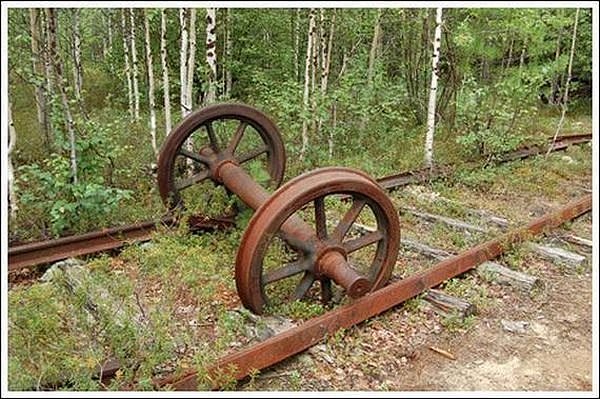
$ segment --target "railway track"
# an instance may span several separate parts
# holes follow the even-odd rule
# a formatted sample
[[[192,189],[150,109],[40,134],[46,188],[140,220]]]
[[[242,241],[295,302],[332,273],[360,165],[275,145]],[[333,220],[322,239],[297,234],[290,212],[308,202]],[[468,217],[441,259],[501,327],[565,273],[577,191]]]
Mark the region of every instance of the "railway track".
[[[158,162],[158,186],[163,201],[171,212],[182,207],[186,198],[183,191],[207,179],[220,184],[255,211],[241,240],[235,264],[235,279],[238,296],[245,308],[260,316],[264,306],[271,302],[266,286],[293,277],[302,277],[292,287],[291,295],[284,295],[284,302],[304,298],[318,289],[323,304],[333,300],[332,282],[354,301],[217,360],[206,372],[214,388],[219,388],[220,381],[245,378],[256,370],[264,369],[308,348],[328,335],[366,320],[500,255],[513,244],[523,242],[590,211],[592,206],[591,193],[556,210],[456,255],[433,249],[440,262],[426,269],[387,284],[393,273],[400,247],[409,243],[401,239],[398,210],[384,191],[448,176],[455,171],[451,165],[406,172],[374,180],[361,171],[337,167],[323,168],[302,174],[282,185],[286,159],[281,136],[275,124],[259,111],[241,104],[218,104],[193,112],[175,128],[163,145]],[[9,272],[62,259],[118,248],[130,243],[148,240],[160,226],[176,226],[179,222],[175,217],[166,217],[156,222],[152,221],[43,242],[29,243],[9,248]],[[153,387],[181,390],[196,390],[199,380],[197,369],[184,371],[154,379]],[[188,221],[190,230],[220,230],[234,225],[234,215],[216,219],[193,215]],[[267,162],[261,164],[276,190],[272,195],[242,165],[264,154]],[[548,145],[524,147],[491,160],[498,164],[547,152]],[[275,263],[263,266],[270,245],[279,240],[285,241],[291,261],[277,258]],[[589,142],[592,135],[560,136],[551,145],[553,151],[563,150],[571,145]],[[96,377],[106,382],[122,367],[115,359],[108,359]],[[365,260],[366,270],[357,270],[350,254],[370,246],[374,255]],[[343,200],[348,206],[344,213],[326,216],[325,200]],[[225,141],[217,133],[219,125],[237,120],[237,127]],[[426,215],[413,210],[413,214],[444,221],[468,229],[474,227],[446,217]],[[364,208],[370,211],[375,227],[357,223]],[[252,135],[255,140],[249,149],[240,150],[241,139]],[[73,293],[79,281],[76,277],[66,284]],[[86,299],[86,307],[94,314],[94,299]],[[196,142],[193,152],[185,146],[186,141]],[[478,167],[481,163],[471,163],[462,167]],[[106,291],[99,291],[99,296],[106,297]]]
[[[9,247],[8,252],[9,263],[8,267],[9,275],[24,268],[57,261],[71,257],[93,254],[98,252],[117,249],[131,243],[149,240],[159,226],[174,226],[177,222],[174,217],[165,217],[158,221],[150,221],[106,229],[88,233],[51,240],[27,243]],[[452,174],[454,170],[451,166],[443,166],[432,169],[424,168],[405,172],[376,179],[382,187],[389,190],[408,185],[435,179]],[[234,226],[234,217],[212,218],[199,216],[190,218],[190,229],[197,231],[212,231]],[[500,163],[523,159],[547,152],[547,146],[525,146],[515,151],[501,155],[495,162]],[[551,151],[562,151],[572,145],[590,143],[592,138],[590,133],[580,135],[558,136]]]

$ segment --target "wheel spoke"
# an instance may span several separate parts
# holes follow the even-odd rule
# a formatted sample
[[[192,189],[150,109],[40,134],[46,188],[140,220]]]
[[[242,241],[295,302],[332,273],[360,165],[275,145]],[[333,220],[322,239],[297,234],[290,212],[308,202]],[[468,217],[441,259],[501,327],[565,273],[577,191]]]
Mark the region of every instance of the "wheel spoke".
[[[247,122],[241,121],[236,131],[229,144],[228,145],[228,151],[232,154],[234,153],[242,138],[244,133],[247,126]]]
[[[297,251],[305,253],[309,253],[314,251],[314,247],[313,243],[298,239],[296,237],[287,235],[283,231],[279,231],[278,236],[285,241],[289,245]]]
[[[209,122],[205,125],[208,135],[208,136],[211,146],[215,152],[219,152],[219,146],[218,141],[211,122]]]
[[[294,300],[299,300],[303,298],[306,294],[312,285],[314,283],[315,279],[313,274],[309,272],[306,272],[298,285],[295,290],[293,297]]]
[[[263,285],[269,284],[292,276],[302,272],[308,270],[310,264],[307,259],[301,259],[294,262],[287,264],[264,275],[262,281]]]
[[[366,203],[366,199],[360,199],[354,198],[351,208],[348,210],[342,219],[338,224],[332,234],[332,238],[333,238],[339,242],[341,242],[356,219],[364,207]]]
[[[204,170],[187,178],[186,178],[179,181],[174,184],[177,190],[181,190],[186,188],[205,179],[209,176],[209,172],[208,170]]]
[[[322,240],[327,238],[326,217],[325,210],[325,206],[323,197],[320,197],[314,200],[315,216],[316,231],[318,239]]]
[[[383,239],[383,234],[378,229],[377,231],[371,232],[360,237],[349,241],[343,242],[343,247],[346,249],[347,253],[350,253],[372,244],[379,241]]]
[[[240,164],[246,162],[259,156],[264,153],[268,152],[268,148],[266,145],[260,146],[262,147],[257,148],[239,156],[238,161]]]
[[[324,278],[320,280],[321,288],[321,299],[323,303],[328,303],[331,301],[332,297],[332,291],[331,280],[328,278]]]
[[[207,158],[203,156],[181,148],[179,151],[179,154],[203,164],[208,165],[209,161],[208,158]]]

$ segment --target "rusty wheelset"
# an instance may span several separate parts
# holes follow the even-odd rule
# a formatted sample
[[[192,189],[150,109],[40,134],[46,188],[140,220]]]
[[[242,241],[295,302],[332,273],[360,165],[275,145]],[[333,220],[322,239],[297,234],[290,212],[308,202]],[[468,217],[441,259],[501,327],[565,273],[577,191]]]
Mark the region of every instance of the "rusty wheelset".
[[[169,209],[181,208],[190,197],[186,192],[207,181],[224,186],[228,193],[237,195],[242,202],[255,211],[242,238],[236,259],[235,276],[238,293],[244,305],[256,313],[263,313],[265,305],[318,296],[325,302],[331,301],[334,292],[332,281],[354,299],[384,286],[390,277],[397,258],[400,240],[399,220],[393,204],[382,188],[370,177],[358,170],[338,167],[321,168],[301,175],[289,181],[270,194],[266,189],[278,187],[283,179],[285,164],[285,151],[279,131],[273,122],[258,110],[242,104],[219,104],[202,109],[189,115],[171,133],[161,149],[158,166],[158,180],[161,197]],[[358,221],[368,221],[376,230],[365,235],[356,235],[351,226]]]

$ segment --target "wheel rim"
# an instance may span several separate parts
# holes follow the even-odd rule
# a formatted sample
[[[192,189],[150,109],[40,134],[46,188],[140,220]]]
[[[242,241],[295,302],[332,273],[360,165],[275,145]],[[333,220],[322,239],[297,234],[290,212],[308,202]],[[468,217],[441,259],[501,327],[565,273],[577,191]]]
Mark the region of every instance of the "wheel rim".
[[[271,303],[275,292],[277,303],[301,298],[308,294],[315,295],[316,281],[320,281],[320,296],[322,301],[329,301],[332,295],[331,282],[327,276],[320,275],[315,266],[320,253],[330,250],[338,250],[345,253],[352,267],[372,283],[371,291],[378,289],[386,283],[390,276],[396,261],[400,237],[399,221],[395,209],[383,189],[362,172],[347,168],[324,168],[299,176],[280,187],[264,205],[254,214],[242,239],[236,261],[236,285],[243,304],[256,313],[262,313],[265,305]],[[299,216],[302,212],[315,215],[309,224],[315,229],[313,241],[287,243],[285,251],[281,252],[279,248],[287,237],[279,229],[291,217]],[[377,229],[361,237],[349,239],[355,230],[351,227],[360,220],[366,210],[370,210]],[[353,258],[354,254],[366,248],[371,252],[360,269]],[[339,196],[344,194],[347,205],[341,211],[332,205],[332,201],[343,201]],[[282,254],[280,260],[271,251],[272,246],[276,247],[274,253]],[[330,216],[337,214],[338,219],[334,221]]]
[[[219,156],[232,156],[242,167],[257,166],[253,162],[258,160],[266,171],[265,185],[274,189],[280,185],[284,175],[286,156],[281,136],[275,124],[263,113],[251,107],[240,104],[219,104],[204,108],[188,115],[170,134],[161,149],[158,162],[158,182],[160,194],[164,204],[171,210],[184,207],[183,192],[209,179],[210,175],[204,157],[199,153],[202,147],[209,146]],[[192,150],[187,147],[188,142],[192,142]],[[242,148],[255,145],[254,148]],[[183,162],[185,168],[180,168]]]

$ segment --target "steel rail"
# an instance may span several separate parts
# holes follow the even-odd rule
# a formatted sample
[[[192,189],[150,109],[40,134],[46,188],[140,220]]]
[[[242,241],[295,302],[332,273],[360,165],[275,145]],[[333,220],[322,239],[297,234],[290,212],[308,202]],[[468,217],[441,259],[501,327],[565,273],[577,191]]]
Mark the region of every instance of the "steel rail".
[[[315,318],[309,320],[298,326],[218,360],[215,366],[209,368],[207,373],[214,388],[219,388],[220,384],[233,378],[239,380],[256,371],[273,365],[308,348],[342,328],[348,328],[379,314],[426,290],[500,255],[512,245],[529,239],[533,236],[558,226],[591,210],[593,197],[589,194],[567,204],[562,208],[534,220],[527,224],[445,260],[421,272],[366,295],[349,304]],[[169,387],[176,390],[196,390],[198,385],[198,375],[196,369],[154,381],[156,388]]]
[[[13,272],[26,267],[57,261],[71,257],[85,255],[119,248],[129,243],[149,240],[159,226],[173,226],[178,223],[175,217],[164,217],[159,222],[151,221],[100,230],[80,235],[70,236],[52,240],[33,242],[9,248],[8,252],[9,264],[8,271]],[[197,217],[190,217],[188,222],[191,230],[200,231],[221,229],[232,226],[234,222],[232,217],[215,218]]]
[[[142,241],[150,239],[157,227],[161,225],[173,226],[176,222],[172,217],[166,217],[157,222],[151,221],[124,226],[105,229],[84,234],[44,241],[32,242],[9,247],[8,252],[8,269],[9,273],[31,266],[58,261],[69,257],[86,255],[119,248],[129,243]],[[387,189],[392,189],[410,184],[414,184],[449,175],[452,171],[452,166],[439,166],[432,169],[426,168],[405,172],[376,179],[381,186]],[[197,218],[191,225],[192,229],[201,230],[216,230],[232,226],[234,222],[232,216],[223,218]],[[551,151],[565,150],[569,145],[591,142],[592,134],[575,135],[558,136]],[[541,146],[531,146],[507,153],[500,157],[496,162],[506,162],[543,153],[547,150]]]
[[[376,179],[379,184],[386,189],[392,189],[410,184],[420,183],[450,175],[454,171],[452,165],[447,165],[443,166],[437,166],[433,168],[423,168],[409,171]],[[492,163],[499,164],[521,159],[545,153],[548,147],[537,145],[532,145],[502,154]],[[548,137],[548,142],[552,147],[551,151],[562,151],[572,145],[589,143],[592,139],[592,134],[580,134],[578,135],[573,135],[557,136],[556,141],[552,144],[553,137]],[[479,164],[476,161],[471,164]]]

